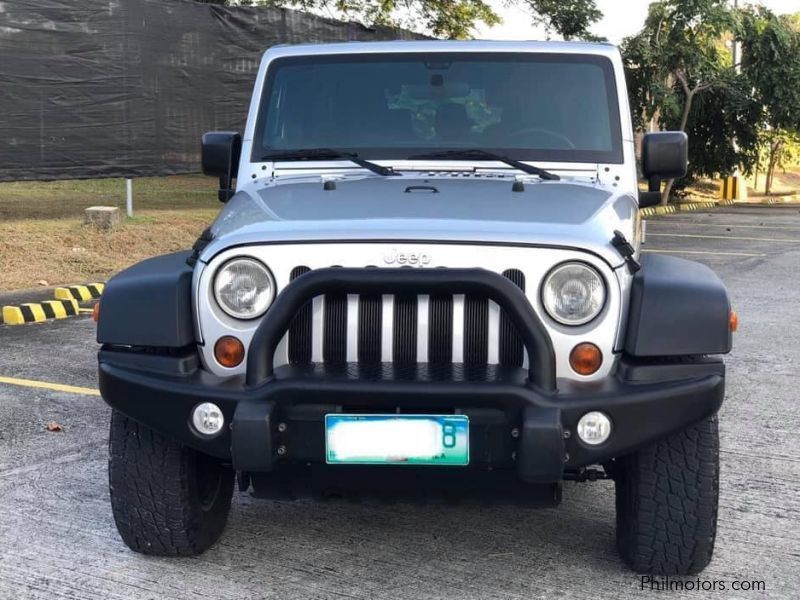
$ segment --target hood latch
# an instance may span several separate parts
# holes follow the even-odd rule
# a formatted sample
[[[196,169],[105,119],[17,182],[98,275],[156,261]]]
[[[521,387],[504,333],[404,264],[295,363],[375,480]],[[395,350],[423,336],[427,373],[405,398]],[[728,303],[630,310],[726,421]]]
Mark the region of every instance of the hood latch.
[[[625,261],[630,273],[633,275],[641,269],[641,265],[633,258],[635,254],[635,250],[625,237],[619,230],[614,230],[614,236],[611,241],[612,246],[615,248]]]

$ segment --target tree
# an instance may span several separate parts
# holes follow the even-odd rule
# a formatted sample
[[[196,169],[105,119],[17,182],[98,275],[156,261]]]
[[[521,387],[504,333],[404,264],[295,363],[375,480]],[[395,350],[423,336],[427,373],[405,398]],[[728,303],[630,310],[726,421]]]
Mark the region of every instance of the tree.
[[[384,25],[407,28],[438,37],[461,39],[471,37],[475,26],[480,23],[494,25],[501,22],[501,18],[486,0],[244,0],[241,4],[256,4],[277,7],[316,11],[327,10],[339,17],[355,20],[368,25]],[[566,39],[588,39],[593,38],[589,30],[592,24],[598,21],[602,15],[595,5],[595,0],[506,0],[507,5],[516,5],[531,10],[534,23],[542,25],[549,31],[554,31]],[[214,3],[221,4],[230,3],[225,0],[205,0]]]
[[[752,96],[752,88],[746,77],[728,69],[713,87],[695,96],[685,129],[690,138],[689,157],[693,177],[704,176],[712,177],[718,174],[729,174],[737,166],[749,173],[757,163],[758,155],[761,108]]]
[[[596,40],[596,36],[592,35],[589,30],[590,26],[600,20],[602,13],[596,6],[594,0],[522,0],[519,4],[528,5],[534,12],[534,22],[545,26],[548,31],[555,31],[565,39],[573,39]]]
[[[725,40],[738,28],[737,14],[730,9],[726,0],[661,0],[651,4],[642,32],[623,41],[623,52],[631,93],[632,110],[638,125],[648,129],[665,128],[687,131],[691,139],[690,148],[696,141],[692,133],[703,125],[702,121],[692,120],[692,112],[699,98],[714,90],[718,92],[706,105],[725,103],[725,109],[732,110],[737,103],[736,113],[750,111],[745,105],[746,90],[737,78]],[[713,154],[716,163],[712,166],[703,160],[705,155],[696,156],[700,160],[692,163],[693,174],[710,174],[712,169],[732,170],[736,166],[735,151],[727,153],[733,162],[727,165],[719,165],[719,154]],[[674,182],[668,180],[662,193],[662,205],[668,201]],[[724,123],[720,122],[709,128],[717,133],[725,131]],[[740,120],[732,114],[720,113],[736,121]],[[728,140],[733,139],[729,134],[720,136]],[[706,115],[714,116],[706,109]]]
[[[763,8],[742,10],[742,41],[743,53],[742,68],[752,87],[753,93],[762,110],[759,141],[765,170],[765,193],[770,194],[776,168],[782,165],[793,153],[800,135],[800,16],[777,16]]]
[[[764,186],[765,194],[769,195],[772,191],[775,171],[779,168],[784,169],[791,164],[797,164],[800,157],[800,133],[784,130],[764,129],[759,137],[759,155],[754,186],[758,187],[758,174],[760,169],[765,172],[765,181]]]

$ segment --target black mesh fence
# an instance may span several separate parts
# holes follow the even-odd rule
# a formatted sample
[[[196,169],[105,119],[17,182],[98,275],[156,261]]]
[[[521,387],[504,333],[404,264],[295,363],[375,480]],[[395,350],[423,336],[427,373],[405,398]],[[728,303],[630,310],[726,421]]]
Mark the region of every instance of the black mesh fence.
[[[261,54],[268,46],[283,43],[410,38],[411,33],[385,28],[368,29],[356,23],[346,23],[288,10],[250,7],[224,7],[181,0],[6,0],[0,3],[0,180],[79,178],[154,175],[199,171],[199,139],[204,131],[218,129],[242,130]]]

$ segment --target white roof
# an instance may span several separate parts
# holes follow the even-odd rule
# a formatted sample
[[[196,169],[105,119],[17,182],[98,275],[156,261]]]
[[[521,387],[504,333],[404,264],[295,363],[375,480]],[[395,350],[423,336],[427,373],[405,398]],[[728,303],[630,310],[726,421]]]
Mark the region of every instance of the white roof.
[[[390,41],[346,42],[273,46],[265,52],[270,59],[285,56],[295,56],[327,54],[382,53],[391,53],[406,52],[410,53],[431,52],[516,52],[589,54],[605,56],[618,56],[618,50],[614,44],[591,42],[536,41],[438,40],[398,40]]]

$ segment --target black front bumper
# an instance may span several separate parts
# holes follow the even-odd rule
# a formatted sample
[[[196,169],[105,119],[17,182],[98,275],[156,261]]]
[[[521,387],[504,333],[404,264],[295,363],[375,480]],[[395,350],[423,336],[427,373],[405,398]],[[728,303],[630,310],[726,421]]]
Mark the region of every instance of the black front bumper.
[[[646,373],[645,381],[626,380],[616,376],[592,387],[563,384],[557,395],[546,395],[526,385],[525,372],[520,369],[489,369],[467,372],[455,366],[448,373],[430,373],[424,364],[397,372],[392,365],[367,369],[354,364],[337,367],[285,367],[277,369],[271,382],[250,389],[240,380],[222,380],[200,370],[184,375],[186,357],[158,357],[160,372],[138,370],[139,357],[134,353],[104,349],[100,353],[99,379],[102,396],[113,408],[196,449],[231,461],[236,469],[255,472],[272,470],[277,464],[298,462],[325,463],[323,422],[325,414],[343,412],[461,413],[470,416],[470,468],[475,469],[514,468],[523,481],[558,481],[565,472],[618,457],[715,413],[723,402],[724,368],[721,362],[711,361],[687,365],[631,365],[623,362],[618,374],[639,377]],[[593,447],[582,443],[574,433],[579,417],[594,409],[607,413],[613,423],[613,433],[606,443]],[[211,401],[220,406],[230,427],[211,439],[196,434],[190,424],[191,410],[202,401]],[[166,373],[169,364],[174,364],[175,374]]]
[[[447,467],[469,472],[499,470],[514,472],[521,482],[556,482],[580,468],[618,457],[715,413],[723,401],[725,368],[720,360],[709,359],[685,362],[634,363],[621,358],[615,375],[592,385],[555,380],[555,361],[549,337],[523,292],[502,276],[482,270],[355,269],[320,269],[299,277],[280,294],[259,327],[248,352],[247,377],[222,379],[201,370],[193,348],[168,355],[107,346],[99,352],[99,388],[107,404],[140,422],[201,451],[231,462],[237,470],[252,473],[274,472],[290,465],[325,465],[324,415],[338,412],[464,414],[470,418],[470,463],[468,467]],[[312,297],[326,293],[479,294],[496,301],[516,326],[531,358],[529,369],[491,366],[467,369],[461,365],[313,365],[272,367],[274,352],[296,312]],[[586,412],[598,410],[609,415],[614,429],[608,441],[598,446],[587,446],[574,433],[578,421]],[[191,425],[192,409],[205,400],[219,405],[229,426],[213,437],[200,436]],[[329,470],[350,468],[331,466]]]

